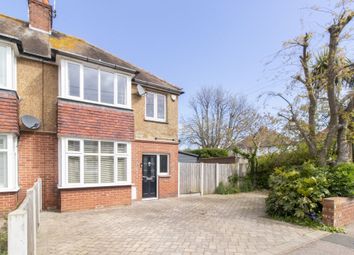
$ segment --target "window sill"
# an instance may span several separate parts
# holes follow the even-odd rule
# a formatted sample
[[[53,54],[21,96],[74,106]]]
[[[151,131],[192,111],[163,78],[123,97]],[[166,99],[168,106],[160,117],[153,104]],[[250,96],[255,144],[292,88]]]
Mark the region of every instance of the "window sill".
[[[161,178],[169,178],[172,176],[168,174],[159,174],[158,176]]]
[[[144,121],[149,122],[157,123],[162,124],[170,124],[166,121],[152,119],[146,118],[145,117]]]
[[[21,189],[18,187],[16,188],[0,188],[0,193],[15,193],[19,191]]]
[[[97,185],[88,185],[70,186],[58,186],[58,189],[61,190],[78,189],[82,189],[99,188],[104,188],[115,187],[119,187],[132,186],[132,184],[130,183],[125,183],[123,184],[113,184],[101,185],[103,184]]]

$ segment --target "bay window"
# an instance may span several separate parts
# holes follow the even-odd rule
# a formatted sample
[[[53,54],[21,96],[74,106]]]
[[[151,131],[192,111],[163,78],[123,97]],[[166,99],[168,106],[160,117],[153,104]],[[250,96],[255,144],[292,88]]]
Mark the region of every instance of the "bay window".
[[[166,121],[166,95],[148,92],[146,95],[145,104],[145,119],[150,120],[164,122]]]
[[[104,186],[124,184],[130,184],[131,178],[131,149],[130,143],[121,142],[73,139],[62,139],[61,143],[62,147],[61,180],[61,185],[64,187],[70,187],[75,186],[79,187],[92,186]]]
[[[5,192],[10,191],[15,191],[18,189],[17,172],[17,138],[15,135],[5,134],[0,134],[0,192],[3,191]]]
[[[97,67],[86,65],[80,63],[62,60],[61,67],[61,96],[81,101],[85,101],[126,108],[131,108],[131,76],[126,75],[115,72],[110,72],[109,70]]]
[[[13,89],[15,89],[15,66],[16,68],[14,53],[13,49],[8,45],[0,42],[0,88]]]

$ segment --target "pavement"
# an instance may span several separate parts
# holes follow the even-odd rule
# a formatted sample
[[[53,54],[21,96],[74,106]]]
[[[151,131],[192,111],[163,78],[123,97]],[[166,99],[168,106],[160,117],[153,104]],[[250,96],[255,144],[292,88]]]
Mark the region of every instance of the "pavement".
[[[330,236],[328,233],[273,220],[267,217],[265,213],[265,194],[256,192],[231,195],[210,195],[202,197],[187,197],[135,202],[130,206],[126,206],[110,209],[103,209],[80,212],[66,213],[45,212],[41,213],[41,224],[37,242],[37,254],[70,254],[98,254],[102,255],[115,254],[257,254],[265,255],[274,254],[288,254],[315,241]]]
[[[333,234],[329,235],[309,244],[294,251],[288,254],[293,255],[303,255],[307,254],[316,255],[354,255],[354,224],[346,227],[346,234]]]

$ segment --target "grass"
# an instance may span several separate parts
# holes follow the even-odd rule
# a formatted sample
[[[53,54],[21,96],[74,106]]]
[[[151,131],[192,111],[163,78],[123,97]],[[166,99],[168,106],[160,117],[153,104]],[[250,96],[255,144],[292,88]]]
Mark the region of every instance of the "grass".
[[[308,218],[301,219],[299,218],[288,216],[271,216],[272,219],[285,222],[307,227],[318,230],[334,233],[345,233],[345,230],[342,228],[328,226],[324,224],[321,222],[314,221]]]

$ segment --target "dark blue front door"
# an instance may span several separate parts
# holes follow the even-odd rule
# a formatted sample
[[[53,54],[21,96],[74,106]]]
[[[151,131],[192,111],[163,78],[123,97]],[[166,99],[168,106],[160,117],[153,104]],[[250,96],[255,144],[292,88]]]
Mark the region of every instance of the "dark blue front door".
[[[142,177],[143,194],[143,198],[155,198],[156,196],[157,185],[156,181],[157,181],[156,175],[157,171],[157,156],[155,155],[143,155],[142,173],[143,179]]]

